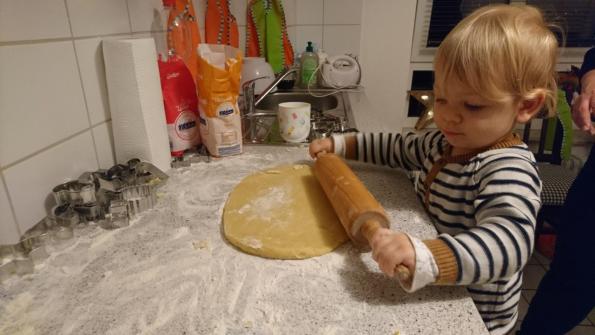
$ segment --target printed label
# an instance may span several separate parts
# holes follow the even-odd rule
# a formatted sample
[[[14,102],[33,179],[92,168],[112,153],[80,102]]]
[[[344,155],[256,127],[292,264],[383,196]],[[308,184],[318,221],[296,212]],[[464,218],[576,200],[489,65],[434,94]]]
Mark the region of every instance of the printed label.
[[[233,115],[235,113],[235,109],[233,104],[230,102],[224,102],[217,107],[217,115],[219,115],[219,117],[225,117],[231,115]]]

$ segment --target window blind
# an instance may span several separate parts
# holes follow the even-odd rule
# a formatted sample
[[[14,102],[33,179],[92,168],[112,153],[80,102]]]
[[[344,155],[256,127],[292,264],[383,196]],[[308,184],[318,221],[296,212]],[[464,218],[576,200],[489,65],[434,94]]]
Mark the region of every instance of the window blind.
[[[553,29],[561,43],[565,38],[565,47],[570,48],[577,47],[581,48],[595,45],[595,0],[467,0],[441,0],[437,1],[425,0],[427,10],[423,14],[422,35],[423,47],[438,47],[441,42],[459,21],[474,10],[484,5],[501,3],[508,4],[526,4],[541,8],[548,22],[552,23],[561,28],[564,35],[557,29]]]
[[[476,9],[485,5],[501,3],[508,4],[509,0],[442,0],[438,1],[429,1],[431,6],[431,13],[429,19],[429,27],[426,40],[426,47],[438,47],[441,42],[460,20]]]
[[[562,29],[565,39],[565,47],[590,47],[595,45],[595,0],[528,0],[527,4],[540,8],[548,21],[557,25]],[[557,34],[559,41],[562,41],[562,34],[554,29],[553,31]]]

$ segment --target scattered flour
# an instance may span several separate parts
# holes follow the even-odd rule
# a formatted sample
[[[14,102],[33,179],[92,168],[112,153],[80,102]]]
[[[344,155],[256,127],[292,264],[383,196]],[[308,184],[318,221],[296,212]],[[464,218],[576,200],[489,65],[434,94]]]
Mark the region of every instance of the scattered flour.
[[[397,328],[408,333],[443,334],[459,328],[463,320],[455,315],[471,315],[479,320],[479,324],[464,323],[470,334],[484,334],[483,325],[470,299],[460,289],[429,287],[415,294],[406,294],[393,282],[383,277],[368,253],[360,254],[350,243],[327,255],[298,261],[271,260],[240,253],[222,238],[221,216],[228,194],[238,182],[255,171],[307,159],[307,149],[248,146],[244,154],[169,172],[170,178],[155,209],[147,212],[125,229],[106,231],[100,228],[76,237],[70,245],[56,249],[33,274],[0,283],[0,334],[63,334],[67,335],[110,334],[392,334]],[[290,199],[287,189],[275,188],[244,210],[266,211]],[[405,207],[403,214],[412,208],[423,211],[414,195],[404,198],[401,191],[388,194],[383,204],[388,208]],[[433,228],[412,218],[400,225],[403,229],[421,238],[435,236]],[[407,187],[407,179],[392,178],[390,184],[397,189]],[[374,181],[366,171],[360,169],[365,181]],[[375,190],[384,190],[385,179],[375,185]],[[390,210],[397,223],[402,211]],[[257,248],[262,245],[256,238],[252,245]],[[207,247],[209,252],[196,251]],[[393,320],[401,321],[398,328]]]

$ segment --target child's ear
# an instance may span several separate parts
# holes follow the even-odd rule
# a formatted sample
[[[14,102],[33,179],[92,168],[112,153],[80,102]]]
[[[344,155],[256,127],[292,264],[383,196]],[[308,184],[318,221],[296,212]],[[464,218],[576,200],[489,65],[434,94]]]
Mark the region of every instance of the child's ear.
[[[541,92],[537,94],[536,93],[535,97],[528,99],[524,99],[519,102],[517,106],[517,114],[516,121],[522,124],[526,123],[530,120],[537,114],[539,113],[544,104],[545,100],[545,94]]]

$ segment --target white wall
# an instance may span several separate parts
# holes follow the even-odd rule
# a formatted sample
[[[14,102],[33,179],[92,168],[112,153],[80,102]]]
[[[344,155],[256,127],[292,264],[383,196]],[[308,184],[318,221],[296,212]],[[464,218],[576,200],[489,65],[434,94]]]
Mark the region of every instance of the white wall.
[[[0,0],[0,245],[16,243],[21,235],[45,217],[47,209],[52,207],[51,188],[59,183],[76,178],[83,172],[112,166],[114,162],[110,117],[101,48],[101,39],[154,36],[159,51],[164,51],[166,14],[162,9],[162,0]],[[284,0],[290,38],[296,51],[302,52],[308,39],[331,54],[350,52],[359,55],[360,43],[362,0]],[[242,49],[244,44],[246,0],[232,0],[232,11],[238,20]],[[206,0],[193,0],[198,13],[199,25],[204,33],[204,13]]]
[[[361,47],[362,83],[365,88],[366,105],[373,110],[373,118],[366,121],[367,128],[376,131],[400,131],[407,118],[407,91],[410,87],[410,58],[417,0],[403,0],[399,1],[387,0],[364,1],[362,16],[362,32]],[[366,110],[359,110],[360,114]]]

